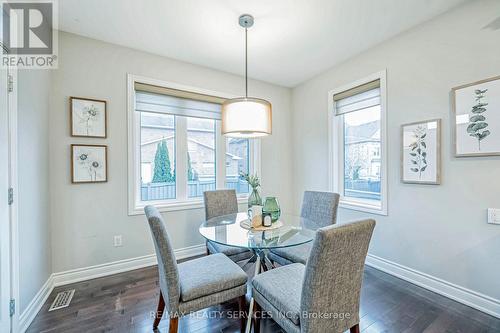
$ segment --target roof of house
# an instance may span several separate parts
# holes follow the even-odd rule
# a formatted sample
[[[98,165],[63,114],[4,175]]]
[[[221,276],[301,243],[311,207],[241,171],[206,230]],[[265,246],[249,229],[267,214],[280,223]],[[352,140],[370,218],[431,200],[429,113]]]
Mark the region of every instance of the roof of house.
[[[380,120],[374,121],[358,125],[359,126],[351,126],[347,127],[346,132],[346,144],[362,143],[367,142],[376,142],[380,140]]]

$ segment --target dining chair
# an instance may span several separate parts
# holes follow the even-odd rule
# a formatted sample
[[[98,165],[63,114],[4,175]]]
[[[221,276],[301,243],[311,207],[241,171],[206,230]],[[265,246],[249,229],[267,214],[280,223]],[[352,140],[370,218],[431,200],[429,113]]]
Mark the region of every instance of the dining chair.
[[[302,204],[301,213],[301,217],[304,218],[305,227],[313,230],[330,225],[335,224],[336,220],[340,194],[329,192],[305,191]],[[309,255],[312,246],[309,242],[302,245],[283,248],[272,249],[268,256],[272,262],[276,262],[282,266],[294,263],[300,263],[305,264]]]
[[[365,261],[371,237],[376,224],[374,220],[370,219],[338,225],[332,225],[318,229],[312,247],[311,252],[306,265],[296,263],[276,268],[260,274],[253,278],[252,286],[256,315],[254,332],[258,333],[260,328],[259,318],[262,310],[266,311],[286,332],[299,333],[340,333],[348,330],[352,333],[359,333],[359,311],[360,295]]]
[[[158,264],[160,292],[158,306],[152,329],[156,329],[164,313],[170,318],[169,333],[177,333],[179,317],[196,311],[234,299],[238,300],[240,314],[245,308],[245,300],[247,275],[237,264],[222,254],[215,254],[177,264],[171,241],[162,217],[156,208],[152,206],[146,206],[145,211],[153,238]],[[245,322],[241,318],[241,329],[243,330]]]
[[[216,190],[212,191],[204,191],[205,219],[208,220],[212,218],[225,215],[238,213],[238,207],[237,198],[235,190]],[[235,262],[248,259],[253,255],[248,249],[228,246],[210,241],[206,241],[207,255],[217,253],[223,253]]]

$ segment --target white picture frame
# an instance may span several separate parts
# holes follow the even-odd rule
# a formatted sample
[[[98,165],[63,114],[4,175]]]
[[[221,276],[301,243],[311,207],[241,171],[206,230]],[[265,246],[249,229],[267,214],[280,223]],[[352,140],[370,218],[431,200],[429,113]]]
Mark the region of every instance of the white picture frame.
[[[423,121],[401,125],[401,182],[409,184],[419,184],[438,185],[441,181],[441,119],[434,119]]]
[[[73,184],[82,183],[94,183],[107,182],[107,145],[94,145],[72,144],[71,147],[71,180]]]
[[[78,97],[70,97],[70,115],[71,137],[107,138],[107,101],[102,100]]]
[[[455,157],[500,156],[500,76],[495,77],[452,88],[452,103],[453,137]]]

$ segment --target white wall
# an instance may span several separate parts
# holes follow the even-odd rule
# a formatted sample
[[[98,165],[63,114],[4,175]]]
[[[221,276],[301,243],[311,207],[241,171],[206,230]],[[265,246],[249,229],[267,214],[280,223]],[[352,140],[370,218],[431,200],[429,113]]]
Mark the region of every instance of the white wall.
[[[50,227],[49,214],[49,160],[48,141],[50,70],[18,70],[18,130],[19,190],[18,205],[19,213],[18,217],[19,231],[20,297],[19,308],[21,314],[26,307],[49,277],[52,272]]]
[[[500,75],[500,30],[495,31],[483,28],[500,15],[500,1],[490,0],[469,3],[359,55],[296,87],[292,92],[293,120],[293,151],[294,197],[295,207],[299,207],[303,190],[311,189],[328,190],[328,152],[327,91],[387,68],[388,114],[388,155],[389,215],[385,217],[341,209],[339,216],[340,222],[369,216],[375,218],[378,222],[370,249],[370,253],[495,298],[500,300],[500,226],[486,224],[486,208],[500,206],[500,157],[459,159],[452,157],[450,123],[450,89],[458,85]],[[443,180],[441,186],[405,185],[400,183],[399,165],[400,157],[400,124],[433,118],[443,118]]]
[[[154,252],[145,216],[127,216],[127,141],[126,74],[130,73],[167,81],[238,95],[244,92],[244,82],[241,77],[111,44],[66,33],[59,33],[59,69],[53,72],[50,118],[50,155],[51,163],[50,174],[51,186],[50,195],[53,247],[53,271],[56,272],[150,254]],[[290,210],[292,200],[291,171],[288,167],[291,163],[290,141],[291,137],[290,90],[257,81],[249,81],[249,94],[270,100],[273,105],[273,136],[262,139],[262,174],[263,194],[273,194],[279,198],[284,210]],[[108,139],[70,138],[69,133],[69,96],[78,96],[108,100]],[[70,143],[84,143],[107,144],[109,148],[109,182],[102,184],[84,184],[72,185],[70,181]],[[175,249],[204,243],[197,230],[204,215],[202,209],[165,213],[167,226],[172,236]],[[123,234],[123,247],[113,248],[113,235]]]

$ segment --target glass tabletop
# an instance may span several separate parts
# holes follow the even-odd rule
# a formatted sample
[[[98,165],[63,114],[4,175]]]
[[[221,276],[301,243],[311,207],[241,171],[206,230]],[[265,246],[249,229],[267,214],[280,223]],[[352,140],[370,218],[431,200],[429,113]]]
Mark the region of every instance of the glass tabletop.
[[[209,240],[219,244],[242,248],[255,249],[268,249],[295,246],[310,242],[314,239],[315,231],[304,226],[311,225],[308,220],[294,215],[282,214],[279,220],[283,223],[283,226],[275,229],[262,231],[244,229],[239,223],[248,219],[247,213],[238,213],[213,218],[202,223],[199,230],[202,236]]]

